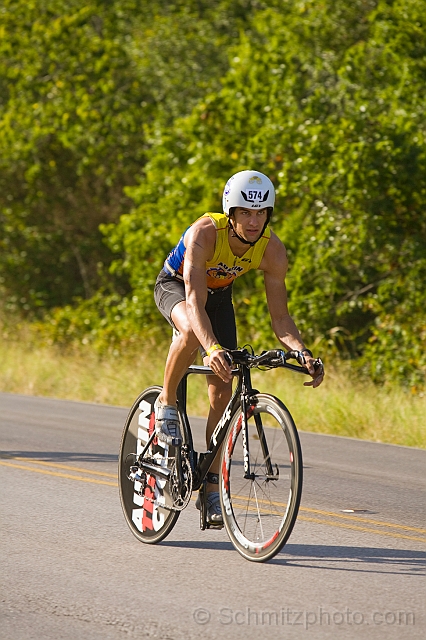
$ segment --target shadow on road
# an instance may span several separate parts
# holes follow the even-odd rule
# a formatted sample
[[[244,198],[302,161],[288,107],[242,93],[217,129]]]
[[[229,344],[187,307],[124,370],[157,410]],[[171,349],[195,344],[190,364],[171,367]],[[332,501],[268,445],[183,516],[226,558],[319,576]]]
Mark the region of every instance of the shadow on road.
[[[376,573],[395,574],[399,575],[424,576],[426,572],[426,552],[409,550],[362,547],[332,546],[320,545],[296,545],[288,544],[281,553],[266,564],[288,566],[297,566],[301,568]],[[228,551],[234,551],[234,547],[230,542],[205,540],[207,541],[197,540],[179,541],[167,540],[159,543],[167,547]]]
[[[171,541],[167,540],[160,543],[163,546],[182,548],[201,549],[206,550],[206,549],[222,551],[233,551],[235,550],[233,546],[230,542],[222,541],[200,541],[196,540],[184,541]]]
[[[273,564],[294,565],[307,568],[326,569],[346,571],[384,573],[425,576],[426,572],[426,552],[414,550],[391,549],[376,547],[360,547],[313,545],[299,545],[287,544],[280,555],[270,562]]]

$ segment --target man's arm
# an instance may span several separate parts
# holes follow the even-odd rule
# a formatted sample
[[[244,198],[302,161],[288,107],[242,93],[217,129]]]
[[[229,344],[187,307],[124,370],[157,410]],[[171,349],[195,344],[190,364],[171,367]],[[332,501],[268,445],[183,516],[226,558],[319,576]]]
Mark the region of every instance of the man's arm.
[[[213,257],[216,238],[216,231],[210,219],[203,219],[194,224],[185,236],[186,249],[183,273],[186,293],[186,306],[187,316],[192,329],[201,345],[206,351],[218,342],[213,332],[212,325],[205,309],[208,294],[206,278],[206,262]],[[222,350],[216,350],[209,356],[209,365],[215,373],[228,383],[232,378],[231,370]]]
[[[302,351],[306,348],[299,332],[288,310],[287,299],[287,291],[285,283],[285,279],[288,267],[288,261],[285,247],[276,235],[272,234],[260,266],[264,273],[266,296],[273,330],[279,341],[287,349]],[[304,384],[316,388],[323,381],[323,375],[320,370],[315,370],[313,364],[314,360],[306,354],[306,365],[310,374],[314,379],[310,382]]]

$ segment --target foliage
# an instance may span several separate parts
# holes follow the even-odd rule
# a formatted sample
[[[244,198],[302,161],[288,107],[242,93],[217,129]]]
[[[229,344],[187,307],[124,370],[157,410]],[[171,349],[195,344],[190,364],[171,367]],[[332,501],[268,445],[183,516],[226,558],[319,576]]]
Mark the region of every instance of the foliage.
[[[288,278],[292,311],[307,340],[321,344],[322,349],[336,348],[359,361],[377,379],[394,376],[413,384],[422,382],[426,363],[421,346],[426,322],[421,303],[426,255],[425,220],[422,211],[425,195],[425,70],[424,1],[418,0],[373,3],[361,1],[324,4],[287,2],[288,12],[267,9],[256,14],[257,38],[242,37],[231,53],[231,66],[220,93],[207,95],[187,117],[176,121],[172,130],[163,129],[151,152],[144,179],[139,186],[126,189],[138,207],[115,225],[104,228],[110,248],[118,254],[112,271],[128,277],[132,291],[144,301],[143,315],[148,325],[153,322],[155,310],[149,292],[165,255],[187,225],[206,210],[218,210],[223,183],[233,171],[254,166],[268,173],[276,183],[279,198],[273,225],[288,247],[292,269]],[[250,287],[240,286],[238,298],[242,333],[260,342],[270,338],[261,277],[250,277]]]
[[[51,315],[49,334],[55,339],[90,339],[100,346],[162,327],[152,297],[153,283],[165,256],[188,224],[208,210],[219,210],[224,182],[232,173],[251,167],[269,174],[277,188],[278,199],[272,226],[286,244],[290,261],[288,280],[291,311],[309,344],[324,352],[351,358],[376,380],[397,379],[415,388],[424,384],[426,319],[423,302],[426,265],[426,224],[423,212],[426,194],[426,88],[426,0],[322,0],[288,0],[265,2],[216,3],[153,3],[150,10],[159,28],[138,31],[138,22],[116,21],[125,37],[114,60],[126,59],[126,65],[118,68],[136,85],[137,98],[128,97],[124,111],[118,106],[117,116],[134,122],[142,101],[147,114],[139,154],[115,163],[113,145],[93,154],[93,171],[107,165],[118,178],[134,208],[124,214],[125,204],[101,225],[107,248],[114,256],[102,290],[76,310],[69,306]],[[241,338],[265,347],[271,336],[261,274],[251,274],[235,288]],[[134,139],[126,132],[129,152],[135,148]],[[13,209],[14,224],[24,218]],[[187,56],[187,68],[179,64],[180,56]],[[24,128],[32,142],[32,125]],[[33,227],[22,222],[23,233]],[[100,173],[99,184],[107,184]]]
[[[0,115],[1,216],[2,220],[1,253],[0,263],[2,279],[10,302],[30,312],[39,307],[63,304],[76,295],[92,296],[97,285],[97,263],[106,259],[107,252],[100,241],[98,226],[103,219],[112,220],[129,205],[122,193],[122,183],[128,183],[144,158],[144,148],[140,141],[140,102],[144,92],[134,73],[122,44],[113,38],[116,3],[108,9],[98,2],[84,4],[75,0],[65,3],[60,0],[17,2],[7,0],[1,12],[0,66],[2,80]]]
[[[141,175],[152,142],[160,125],[168,128],[176,114],[186,114],[205,91],[219,88],[220,78],[228,66],[226,47],[253,2],[242,0],[236,3],[220,2],[213,17],[208,3],[198,1],[167,3],[160,1],[112,0],[107,3],[97,0],[4,0],[0,13],[0,279],[8,307],[34,315],[37,311],[72,302],[76,296],[89,298],[104,284],[105,266],[112,259],[99,231],[100,223],[115,221],[130,208],[130,200],[123,192],[124,186],[135,184],[135,175]],[[118,294],[129,292],[128,283],[116,279],[113,284]]]

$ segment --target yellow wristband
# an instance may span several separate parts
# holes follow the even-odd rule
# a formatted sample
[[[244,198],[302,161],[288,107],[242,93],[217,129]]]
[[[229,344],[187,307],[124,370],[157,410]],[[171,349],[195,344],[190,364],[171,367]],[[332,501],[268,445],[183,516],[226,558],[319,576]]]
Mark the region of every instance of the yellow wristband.
[[[219,344],[217,343],[213,345],[213,346],[206,350],[206,355],[209,356],[215,351],[218,350],[223,350],[223,347]]]

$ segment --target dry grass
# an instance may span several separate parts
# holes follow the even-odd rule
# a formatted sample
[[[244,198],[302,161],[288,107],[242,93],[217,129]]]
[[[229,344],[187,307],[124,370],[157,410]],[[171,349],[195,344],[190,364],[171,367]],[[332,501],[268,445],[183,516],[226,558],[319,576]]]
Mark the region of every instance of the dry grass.
[[[355,379],[347,366],[343,365],[339,368],[328,370],[324,383],[318,388],[304,387],[300,376],[288,371],[273,371],[263,374],[260,380],[258,375],[253,378],[257,383],[257,388],[268,388],[269,392],[280,397],[290,410],[299,429],[302,430],[357,438],[402,445],[426,448],[426,398],[421,395],[414,396],[398,387],[388,388],[380,388],[371,383]]]
[[[7,392],[27,394],[118,405],[128,406],[143,389],[151,384],[161,382],[161,376],[152,376],[152,370],[160,370],[159,363],[152,361],[145,357],[99,358],[94,352],[62,352],[54,347],[3,343],[0,348],[0,389]]]
[[[349,369],[343,366],[327,372],[325,383],[318,390],[303,386],[304,377],[288,371],[255,372],[253,379],[255,386],[262,391],[277,395],[289,408],[299,429],[365,439],[396,444],[426,448],[426,398],[421,395],[413,396],[398,388],[379,388],[369,383],[354,379]],[[55,347],[38,345],[26,328],[18,330],[19,340],[9,335],[0,345],[0,391],[45,396],[125,406],[130,406],[141,391],[150,384],[160,384],[166,347],[145,347],[136,353],[101,358],[88,348],[64,352]],[[207,405],[204,379],[200,376],[190,378],[188,408],[191,415],[206,415]]]

